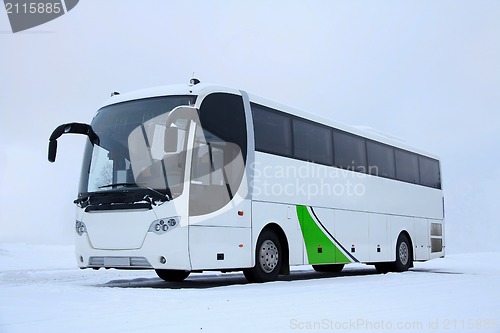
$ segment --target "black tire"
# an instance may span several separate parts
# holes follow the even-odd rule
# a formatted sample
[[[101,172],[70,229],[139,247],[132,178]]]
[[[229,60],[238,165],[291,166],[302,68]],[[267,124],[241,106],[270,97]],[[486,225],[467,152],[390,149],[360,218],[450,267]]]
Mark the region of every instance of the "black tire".
[[[312,265],[313,269],[318,272],[338,273],[341,272],[345,265],[343,264],[324,264],[320,265]]]
[[[392,266],[394,272],[402,272],[406,271],[413,266],[413,256],[412,247],[411,243],[408,238],[405,234],[400,234],[397,241],[396,250],[396,260]]]
[[[188,277],[190,273],[189,271],[177,270],[159,269],[155,269],[156,273],[159,277],[165,281],[172,282],[180,282],[184,280]]]
[[[254,267],[242,270],[248,282],[255,282],[260,283],[264,282],[275,281],[279,274],[283,260],[280,241],[276,234],[270,230],[264,230],[260,235],[257,241],[257,244],[255,252],[255,265]]]
[[[375,267],[378,273],[384,274],[390,272],[402,272],[406,271],[413,266],[413,255],[411,243],[408,237],[404,234],[400,234],[397,241],[396,248],[396,260],[393,262],[384,262],[375,264]]]

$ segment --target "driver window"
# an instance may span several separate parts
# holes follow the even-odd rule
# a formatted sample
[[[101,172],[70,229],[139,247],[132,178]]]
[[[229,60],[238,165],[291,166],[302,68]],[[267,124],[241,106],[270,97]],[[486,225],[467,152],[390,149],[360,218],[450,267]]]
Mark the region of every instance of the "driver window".
[[[191,217],[211,213],[227,205],[236,194],[244,178],[245,163],[247,144],[245,115],[241,96],[221,93],[216,93],[206,96],[201,105],[199,115],[199,123],[196,129],[192,163],[190,191],[190,202],[189,209]]]

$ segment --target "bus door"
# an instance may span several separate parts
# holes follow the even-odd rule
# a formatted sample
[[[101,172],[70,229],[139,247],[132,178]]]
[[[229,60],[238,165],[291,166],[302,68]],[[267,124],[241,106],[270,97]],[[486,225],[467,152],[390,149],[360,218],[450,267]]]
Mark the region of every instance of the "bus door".
[[[191,177],[189,187],[189,247],[191,264],[193,269],[217,269],[246,267],[251,265],[251,202],[247,197],[248,192],[245,171],[245,165],[240,146],[232,142],[228,142],[208,128],[203,128],[200,122],[196,122],[196,129],[193,139],[193,148],[191,154]]]

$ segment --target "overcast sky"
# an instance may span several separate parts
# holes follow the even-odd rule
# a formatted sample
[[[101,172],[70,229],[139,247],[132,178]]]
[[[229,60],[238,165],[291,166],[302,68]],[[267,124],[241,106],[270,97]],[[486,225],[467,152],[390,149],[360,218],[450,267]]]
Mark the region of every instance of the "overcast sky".
[[[57,163],[49,164],[46,157],[48,137],[58,124],[74,121],[88,122],[113,90],[124,92],[147,87],[188,82],[193,73],[203,82],[227,85],[348,124],[369,126],[403,139],[409,144],[441,156],[446,202],[446,224],[448,251],[498,250],[497,244],[500,233],[498,194],[500,174],[500,0],[382,1],[166,1],[84,0],[68,13],[48,23],[20,33],[12,34],[5,10],[0,8],[0,223],[0,242],[73,243],[74,209],[84,138],[80,136],[65,136],[60,140]]]

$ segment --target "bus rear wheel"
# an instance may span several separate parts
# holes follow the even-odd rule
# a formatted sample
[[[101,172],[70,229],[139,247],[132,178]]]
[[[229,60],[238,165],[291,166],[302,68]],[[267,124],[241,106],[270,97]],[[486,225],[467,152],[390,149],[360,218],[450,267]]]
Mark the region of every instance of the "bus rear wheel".
[[[318,272],[338,273],[341,272],[344,267],[344,264],[324,264],[320,265],[312,265],[313,269]]]
[[[177,270],[159,269],[155,269],[156,273],[159,277],[165,281],[172,282],[180,282],[184,280],[189,276],[190,272],[188,271]]]
[[[396,249],[396,261],[392,264],[393,271],[398,272],[402,272],[406,271],[413,266],[413,258],[412,247],[411,243],[406,235],[402,233],[398,238]]]
[[[255,265],[254,267],[243,270],[244,275],[249,282],[254,282],[261,283],[276,280],[280,272],[282,261],[281,242],[275,233],[270,230],[264,230],[259,237],[257,243],[255,254]]]
[[[403,233],[399,235],[396,246],[396,260],[393,262],[386,262],[374,264],[378,273],[398,272],[402,272],[406,271],[413,266],[413,256],[411,243],[409,240],[408,236]]]

